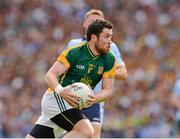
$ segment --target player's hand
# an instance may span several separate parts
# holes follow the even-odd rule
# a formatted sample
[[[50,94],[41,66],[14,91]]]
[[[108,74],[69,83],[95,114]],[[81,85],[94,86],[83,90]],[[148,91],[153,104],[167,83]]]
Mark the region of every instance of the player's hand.
[[[88,98],[87,103],[88,107],[89,107],[96,103],[96,98],[94,94],[90,94],[89,96],[88,94]]]
[[[73,87],[77,87],[74,85],[68,85],[68,86],[64,88],[60,94],[61,97],[65,100],[66,100],[69,105],[75,108],[77,108],[79,103],[80,97],[79,97],[74,94],[70,92]]]

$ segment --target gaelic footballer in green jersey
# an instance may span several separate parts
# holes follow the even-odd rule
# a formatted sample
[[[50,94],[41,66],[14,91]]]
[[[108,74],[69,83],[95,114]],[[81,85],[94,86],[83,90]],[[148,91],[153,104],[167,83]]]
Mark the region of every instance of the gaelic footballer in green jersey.
[[[113,54],[110,51],[105,54],[96,56],[92,53],[87,43],[80,43],[79,46],[76,46],[72,48],[66,50],[58,57],[58,61],[59,61],[65,65],[69,68],[68,72],[64,73],[63,75],[59,76],[59,80],[62,85],[65,86],[66,86],[75,82],[82,82],[86,84],[92,86],[90,87],[94,88],[98,82],[103,78],[101,77],[114,78],[115,72],[115,58]]]
[[[40,138],[54,137],[51,126],[46,126],[47,121],[50,125],[52,123],[68,131],[64,137],[68,138],[72,137],[79,138],[93,138],[94,130],[90,121],[86,118],[84,116],[80,109],[77,109],[79,97],[69,91],[73,87],[72,83],[77,82],[83,82],[89,85],[94,88],[98,82],[102,79],[103,84],[101,92],[95,95],[93,94],[88,96],[87,104],[90,106],[99,102],[103,101],[107,99],[111,96],[114,80],[116,66],[115,57],[110,51],[110,47],[112,35],[112,24],[107,21],[94,21],[89,27],[87,31],[87,43],[82,43],[81,45],[66,50],[59,56],[54,64],[49,70],[46,75],[45,80],[47,84],[52,90],[48,89],[43,96],[41,104],[42,110],[42,115],[41,115],[30,133],[31,137]]]

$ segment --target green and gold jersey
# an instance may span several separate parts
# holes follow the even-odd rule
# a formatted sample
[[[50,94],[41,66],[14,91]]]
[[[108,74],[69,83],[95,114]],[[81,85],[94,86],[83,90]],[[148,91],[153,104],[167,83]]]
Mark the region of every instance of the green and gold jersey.
[[[67,67],[70,69],[65,73],[62,75],[58,77],[60,85],[61,84],[63,85],[61,86],[66,86],[76,82],[82,82],[86,84],[91,86],[92,88],[93,89],[96,85],[103,77],[110,78],[114,78],[115,74],[115,70],[116,66],[115,57],[110,51],[107,53],[103,55],[95,56],[90,49],[87,43],[85,42],[83,43],[81,43],[62,52],[62,53],[57,59],[58,61],[62,63]]]

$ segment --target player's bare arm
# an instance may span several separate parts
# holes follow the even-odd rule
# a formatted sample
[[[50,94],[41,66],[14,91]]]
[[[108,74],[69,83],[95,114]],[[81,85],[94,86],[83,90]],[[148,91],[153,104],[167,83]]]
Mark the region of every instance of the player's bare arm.
[[[77,107],[78,103],[79,97],[71,93],[70,90],[73,86],[70,85],[66,87],[65,88],[60,85],[57,78],[60,74],[61,75],[67,71],[68,69],[65,65],[58,61],[57,60],[47,73],[45,77],[45,81],[49,87],[53,88],[58,94],[62,97],[73,107]]]
[[[101,92],[96,94],[94,97],[90,97],[89,101],[88,99],[88,104],[91,105],[95,103],[96,103],[100,102],[105,101],[109,98],[110,98],[112,94],[112,90],[114,82],[114,79],[112,78],[103,78],[102,81],[102,88]]]
[[[175,95],[172,95],[170,101],[171,99],[171,103],[175,108],[180,109],[180,100],[179,102],[180,98],[180,97]]]
[[[45,78],[45,82],[46,82],[48,86],[52,87],[54,90],[56,87],[59,83],[57,79],[58,76],[61,75],[67,71],[69,69],[67,67],[58,61],[57,60],[54,64],[49,70],[46,74]]]
[[[126,67],[124,63],[122,64],[117,65],[116,71],[115,74],[115,79],[118,80],[126,80],[126,79],[128,75]]]

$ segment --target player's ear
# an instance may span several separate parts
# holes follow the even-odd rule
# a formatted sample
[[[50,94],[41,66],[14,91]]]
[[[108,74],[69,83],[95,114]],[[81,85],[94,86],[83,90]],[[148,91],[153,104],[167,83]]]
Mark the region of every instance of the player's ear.
[[[87,28],[88,25],[87,24],[87,19],[84,19],[83,26],[86,30]]]
[[[94,42],[98,41],[97,40],[97,36],[94,34],[91,35],[91,40]]]

